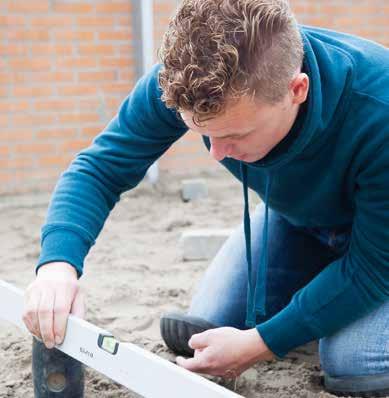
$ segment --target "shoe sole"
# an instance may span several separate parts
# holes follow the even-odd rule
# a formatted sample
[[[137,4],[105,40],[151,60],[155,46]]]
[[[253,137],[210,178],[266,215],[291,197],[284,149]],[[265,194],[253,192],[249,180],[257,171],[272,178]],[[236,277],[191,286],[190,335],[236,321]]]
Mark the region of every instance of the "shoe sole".
[[[389,376],[388,372],[383,374],[343,377],[332,377],[328,375],[324,375],[324,386],[326,391],[338,396],[346,396],[368,398],[372,398],[385,397],[389,396]]]
[[[167,313],[162,316],[160,320],[160,329],[162,337],[168,347],[177,354],[181,355],[190,356],[194,356],[194,350],[189,347],[188,342],[192,335],[206,331],[218,327],[201,318],[175,313]]]

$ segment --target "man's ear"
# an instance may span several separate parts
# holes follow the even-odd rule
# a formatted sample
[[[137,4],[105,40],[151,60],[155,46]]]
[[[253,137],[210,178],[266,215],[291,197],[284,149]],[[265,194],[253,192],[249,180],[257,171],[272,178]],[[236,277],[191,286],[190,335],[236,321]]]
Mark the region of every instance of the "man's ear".
[[[294,77],[289,86],[291,94],[292,94],[292,101],[294,104],[298,104],[298,105],[306,101],[308,95],[309,87],[309,78],[307,74],[302,72],[300,73]]]

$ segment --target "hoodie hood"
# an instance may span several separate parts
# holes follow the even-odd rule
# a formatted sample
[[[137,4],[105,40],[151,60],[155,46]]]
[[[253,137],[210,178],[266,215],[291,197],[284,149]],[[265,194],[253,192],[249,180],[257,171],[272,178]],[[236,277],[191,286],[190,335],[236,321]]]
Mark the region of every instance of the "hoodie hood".
[[[312,150],[325,141],[327,131],[333,130],[336,125],[342,121],[342,113],[339,109],[344,109],[347,104],[352,81],[353,67],[351,59],[344,54],[329,53],[324,44],[315,38],[315,28],[312,32],[306,28],[300,27],[304,48],[304,58],[302,70],[309,78],[309,90],[306,102],[302,105],[302,109],[291,130],[285,138],[262,159],[251,163],[244,163],[249,167],[257,167],[272,171],[285,165],[303,152]],[[319,67],[323,62],[326,66],[325,71]],[[343,69],[340,74],[338,64],[342,65]],[[328,64],[333,64],[334,68],[328,68]]]
[[[278,169],[290,162],[304,152],[308,154],[310,150],[316,149],[326,139],[326,132],[333,130],[335,125],[341,121],[342,112],[338,111],[345,106],[348,90],[351,83],[352,67],[350,59],[342,62],[347,70],[340,74],[336,74],[337,68],[329,68],[323,73],[320,69],[314,49],[324,57],[328,57],[326,64],[336,62],[335,55],[327,53],[321,42],[310,39],[310,34],[301,29],[304,46],[304,56],[303,71],[309,76],[310,86],[306,103],[302,105],[300,111],[292,128],[285,138],[265,157],[258,161],[251,163],[240,162],[240,178],[243,185],[244,207],[244,215],[243,219],[246,247],[246,257],[248,269],[247,306],[246,321],[247,327],[255,327],[257,316],[266,316],[266,281],[268,257],[268,224],[269,202],[273,178]],[[260,259],[255,285],[253,279],[251,245],[251,238],[248,190],[248,176],[250,168],[262,168],[266,175],[265,180],[265,186],[263,198],[265,206],[265,212]],[[322,103],[325,97],[326,102]]]

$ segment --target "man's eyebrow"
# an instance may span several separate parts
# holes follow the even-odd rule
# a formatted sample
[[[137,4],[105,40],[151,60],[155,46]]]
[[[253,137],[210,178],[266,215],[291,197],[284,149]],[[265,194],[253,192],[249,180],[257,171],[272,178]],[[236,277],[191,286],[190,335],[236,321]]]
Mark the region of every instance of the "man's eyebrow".
[[[234,133],[228,134],[224,136],[216,137],[219,138],[223,139],[226,138],[238,138],[248,134],[254,131],[255,130],[254,128],[249,130],[248,130],[244,132],[238,133]]]

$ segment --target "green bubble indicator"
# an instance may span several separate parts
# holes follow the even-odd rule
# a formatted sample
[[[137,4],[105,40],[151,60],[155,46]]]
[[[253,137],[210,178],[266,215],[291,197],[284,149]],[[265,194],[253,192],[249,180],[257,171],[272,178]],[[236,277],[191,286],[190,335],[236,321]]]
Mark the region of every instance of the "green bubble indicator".
[[[98,340],[98,346],[105,351],[113,355],[117,354],[119,344],[115,338],[111,335],[106,335],[100,334]]]

